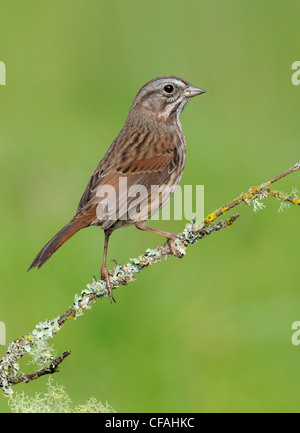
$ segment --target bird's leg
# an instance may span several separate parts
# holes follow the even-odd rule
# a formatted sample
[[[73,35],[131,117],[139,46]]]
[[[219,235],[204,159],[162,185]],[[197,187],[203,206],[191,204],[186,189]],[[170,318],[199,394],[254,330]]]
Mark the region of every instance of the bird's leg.
[[[105,238],[104,249],[103,260],[101,270],[101,277],[106,279],[105,280],[107,285],[107,289],[109,294],[110,299],[110,303],[112,303],[112,301],[116,302],[112,294],[112,289],[107,268],[106,261],[108,247],[108,243],[110,235],[111,235],[111,231],[107,230],[105,232]]]
[[[179,233],[172,233],[156,229],[149,227],[147,227],[145,221],[143,221],[135,223],[136,228],[143,231],[147,231],[158,234],[167,238],[169,244],[171,249],[172,254],[177,257],[181,257],[180,256],[175,246],[174,239],[177,235]]]

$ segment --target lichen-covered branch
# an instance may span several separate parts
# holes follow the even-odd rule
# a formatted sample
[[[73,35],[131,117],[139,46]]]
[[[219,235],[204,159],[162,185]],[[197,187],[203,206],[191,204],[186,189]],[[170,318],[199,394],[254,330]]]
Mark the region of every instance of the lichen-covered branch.
[[[55,360],[52,355],[46,352],[42,345],[60,331],[63,324],[82,315],[84,311],[91,308],[93,302],[100,298],[109,296],[105,280],[96,280],[94,277],[94,281],[81,291],[80,295],[75,295],[72,306],[64,313],[51,320],[39,323],[32,332],[10,343],[7,348],[7,353],[0,361],[0,387],[6,396],[12,396],[12,386],[22,382],[28,382],[44,375],[56,372],[58,367],[71,352],[67,351]],[[211,213],[201,222],[197,226],[193,223],[175,238],[175,245],[180,256],[185,256],[188,245],[193,244],[215,232],[225,228],[230,228],[239,216],[237,213],[224,220],[217,219],[238,205],[244,203],[248,205],[252,203],[255,211],[264,206],[261,201],[274,197],[281,201],[282,206],[288,203],[300,206],[300,200],[295,189],[289,194],[271,189],[271,185],[286,176],[300,169],[300,161],[294,166],[277,176],[258,186],[252,186],[247,192],[242,194],[227,204]],[[160,245],[153,249],[148,249],[138,257],[130,260],[126,265],[117,264],[110,272],[112,289],[116,289],[121,285],[125,285],[136,279],[136,275],[148,267],[172,255],[168,241],[164,245]],[[19,361],[27,353],[32,353],[37,347],[41,348],[39,358],[43,359],[44,367],[34,373],[19,373]]]

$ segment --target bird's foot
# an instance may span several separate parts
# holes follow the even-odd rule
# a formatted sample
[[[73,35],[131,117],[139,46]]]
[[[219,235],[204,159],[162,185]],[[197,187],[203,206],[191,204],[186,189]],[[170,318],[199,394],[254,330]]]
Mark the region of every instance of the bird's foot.
[[[110,303],[114,302],[115,304],[116,302],[116,301],[113,296],[112,291],[111,283],[109,277],[109,273],[106,267],[105,269],[101,269],[101,275],[102,279],[104,278],[106,282],[107,287],[108,295],[110,298]]]
[[[169,243],[172,255],[176,256],[174,257],[182,258],[183,256],[183,254],[178,251],[175,244],[174,240],[179,233],[170,233],[171,236],[167,238]]]

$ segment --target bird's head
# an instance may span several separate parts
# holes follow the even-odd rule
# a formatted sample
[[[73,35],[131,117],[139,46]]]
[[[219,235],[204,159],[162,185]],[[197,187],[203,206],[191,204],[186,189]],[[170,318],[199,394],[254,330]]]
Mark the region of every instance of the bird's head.
[[[142,87],[136,96],[131,109],[145,110],[146,113],[157,120],[166,121],[173,118],[178,120],[183,108],[190,98],[205,93],[205,90],[199,88],[192,85],[183,79],[175,76],[166,76],[157,78],[150,81]]]

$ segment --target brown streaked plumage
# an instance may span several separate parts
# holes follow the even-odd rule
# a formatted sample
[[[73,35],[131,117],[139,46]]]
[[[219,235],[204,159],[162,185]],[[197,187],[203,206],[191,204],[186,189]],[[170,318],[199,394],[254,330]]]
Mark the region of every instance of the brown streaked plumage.
[[[191,97],[204,93],[204,90],[194,87],[181,78],[174,76],[166,76],[152,80],[142,87],[136,96],[131,107],[126,121],[118,136],[111,145],[93,173],[79,203],[76,215],[46,244],[33,261],[29,269],[36,267],[40,268],[60,246],[81,229],[93,225],[99,225],[105,232],[105,240],[103,261],[101,269],[101,275],[106,281],[111,300],[113,300],[111,285],[106,264],[106,260],[109,237],[115,229],[134,224],[138,229],[150,231],[164,236],[168,239],[172,252],[176,255],[176,250],[173,242],[174,234],[150,228],[144,223],[163,206],[170,198],[180,181],[185,163],[186,147],[185,140],[179,118],[186,103]],[[170,192],[165,194],[160,193],[163,187],[168,187]],[[140,188],[144,188],[141,193],[129,194]],[[104,194],[112,186],[115,193]]]

